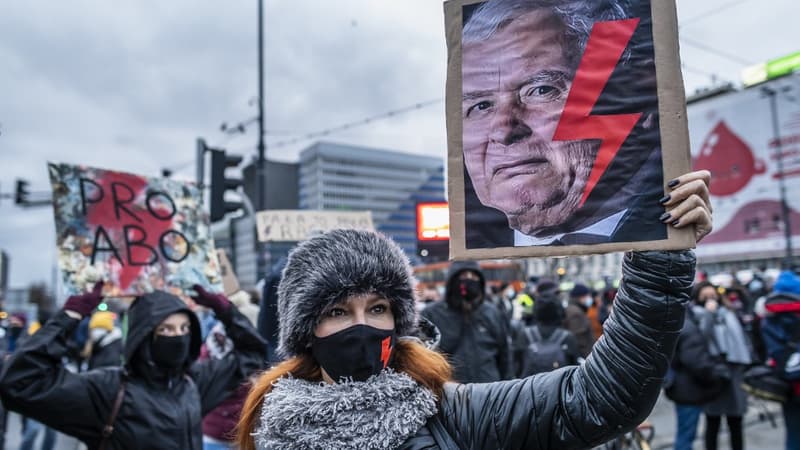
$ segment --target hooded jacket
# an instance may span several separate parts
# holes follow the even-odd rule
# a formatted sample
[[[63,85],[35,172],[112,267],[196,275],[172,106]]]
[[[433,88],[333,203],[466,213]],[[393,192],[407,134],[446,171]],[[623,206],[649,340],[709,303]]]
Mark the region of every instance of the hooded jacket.
[[[196,317],[178,297],[158,291],[138,298],[129,310],[129,331],[125,349],[126,368],[106,368],[78,374],[71,373],[62,367],[61,358],[67,351],[66,340],[80,321],[61,311],[27,342],[7,364],[0,378],[0,395],[7,408],[81,440],[91,449],[97,448],[102,438],[102,430],[109,420],[122,380],[126,380],[123,402],[116,418],[109,449],[202,449],[201,418],[231,393],[248,375],[262,368],[265,360],[264,343],[250,323],[233,305],[219,317],[226,327],[235,347],[233,352],[221,360],[196,362],[201,347],[200,324]],[[168,316],[180,312],[188,313],[191,323],[190,355],[183,369],[169,372],[155,365],[150,357],[149,344],[156,326]]]
[[[474,382],[492,382],[511,378],[513,374],[511,355],[510,332],[508,322],[499,309],[489,302],[485,301],[485,280],[476,263],[460,262],[453,262],[448,275],[444,301],[433,303],[424,309],[421,315],[438,327],[442,336],[438,349],[448,356],[453,368],[453,376],[455,380],[465,383]],[[479,275],[484,298],[469,311],[465,311],[462,307],[463,301],[457,293],[458,276],[465,271],[473,271]]]

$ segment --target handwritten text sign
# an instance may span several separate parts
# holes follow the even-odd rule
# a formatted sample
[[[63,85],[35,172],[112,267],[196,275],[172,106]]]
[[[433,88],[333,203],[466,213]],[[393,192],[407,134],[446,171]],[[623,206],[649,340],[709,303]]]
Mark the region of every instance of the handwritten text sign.
[[[256,217],[257,223],[258,239],[263,242],[272,241],[284,241],[288,242],[304,240],[316,234],[336,229],[355,229],[374,230],[372,219],[370,212],[309,211],[299,210],[271,210],[257,213]]]
[[[159,289],[179,294],[189,291],[194,284],[200,284],[217,291],[221,291],[221,279],[213,242],[209,233],[207,214],[203,212],[198,189],[192,184],[166,179],[147,178],[142,176],[81,166],[48,164],[53,191],[59,265],[67,294],[83,292],[96,280],[102,279],[113,286],[105,295],[137,295]]]

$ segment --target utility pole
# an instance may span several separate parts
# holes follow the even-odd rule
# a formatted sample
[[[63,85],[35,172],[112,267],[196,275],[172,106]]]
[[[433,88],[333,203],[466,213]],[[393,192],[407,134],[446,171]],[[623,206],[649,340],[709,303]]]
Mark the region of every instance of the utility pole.
[[[263,55],[263,0],[258,0],[258,105],[258,120],[259,128],[258,155],[256,175],[257,180],[256,203],[257,211],[261,211],[266,209],[266,187],[265,176],[266,148],[264,140],[264,84],[263,80],[264,76],[263,72],[264,68]]]
[[[266,146],[264,140],[264,98],[263,23],[263,0],[258,0],[258,125],[259,129],[258,150],[258,156],[256,168],[256,211],[262,211],[267,209],[266,188]],[[262,279],[266,274],[267,258],[265,246],[255,237],[255,242],[254,249],[256,253],[256,273],[257,279]],[[255,224],[255,215],[252,216],[253,222]]]
[[[791,269],[793,262],[792,232],[790,216],[786,195],[786,191],[783,166],[783,156],[777,105],[777,91],[766,86],[762,87],[762,93],[769,97],[771,109],[771,115],[774,139],[776,151],[776,158],[778,173],[779,190],[786,247],[785,249],[784,266],[785,269]]]

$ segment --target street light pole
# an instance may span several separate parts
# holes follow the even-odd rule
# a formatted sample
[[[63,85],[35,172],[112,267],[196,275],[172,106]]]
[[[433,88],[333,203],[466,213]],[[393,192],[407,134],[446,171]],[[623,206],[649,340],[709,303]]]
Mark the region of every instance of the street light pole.
[[[263,80],[264,76],[263,72],[264,68],[263,55],[263,0],[258,0],[258,112],[259,137],[258,144],[258,155],[256,175],[257,181],[256,203],[257,211],[261,211],[266,209],[266,189],[265,174],[266,148],[264,140],[264,84]]]
[[[777,105],[777,91],[765,86],[761,90],[770,100],[773,133],[776,151],[777,173],[778,177],[780,198],[785,239],[785,247],[784,268],[789,269],[793,266],[793,262],[792,230],[791,225],[790,212],[787,201],[783,165],[783,156],[778,114]]]

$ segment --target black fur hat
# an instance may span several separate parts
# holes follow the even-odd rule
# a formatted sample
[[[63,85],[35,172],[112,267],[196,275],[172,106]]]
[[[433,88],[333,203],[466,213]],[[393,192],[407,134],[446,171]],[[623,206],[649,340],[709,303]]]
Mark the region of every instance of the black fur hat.
[[[416,282],[408,259],[397,244],[385,236],[375,232],[349,229],[331,231],[303,242],[290,253],[278,290],[279,346],[278,351],[284,358],[308,352],[314,330],[320,321],[322,313],[330,306],[352,295],[375,293],[389,300],[395,320],[395,329],[398,337],[412,334],[416,327],[416,317],[414,305],[414,288]]]

